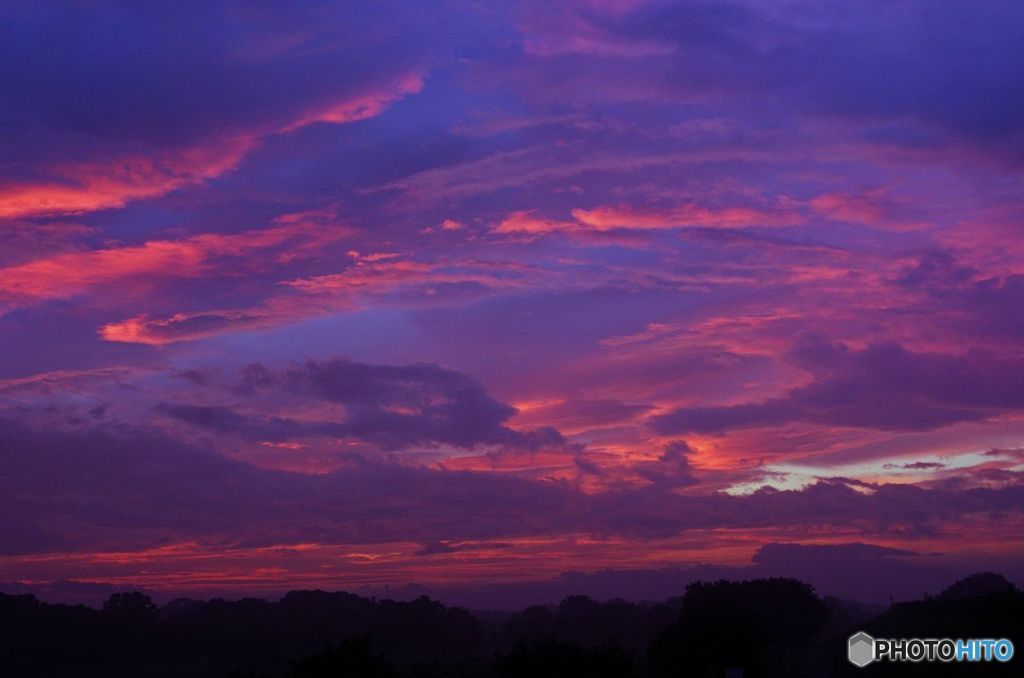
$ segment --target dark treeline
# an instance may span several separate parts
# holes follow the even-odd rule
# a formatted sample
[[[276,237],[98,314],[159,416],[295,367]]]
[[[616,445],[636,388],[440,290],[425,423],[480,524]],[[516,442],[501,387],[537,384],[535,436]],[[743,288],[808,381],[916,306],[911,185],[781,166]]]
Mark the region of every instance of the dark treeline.
[[[516,613],[473,613],[423,598],[408,602],[370,599],[347,593],[296,590],[275,603],[257,599],[195,601],[181,598],[159,608],[143,593],[114,593],[101,608],[44,604],[31,595],[0,595],[0,676],[109,677],[220,676],[242,678],[472,677],[601,677],[690,676],[699,678],[876,675],[1023,675],[1021,657],[1005,665],[876,664],[861,670],[846,663],[846,637],[860,629],[879,637],[1008,637],[1020,650],[1024,633],[1024,595],[998,575],[980,574],[961,580],[936,597],[894,605],[882,612],[832,598],[819,598],[809,586],[797,580],[780,578],[691,584],[682,597],[658,604],[639,604],[619,600],[603,603],[575,595],[552,607],[532,607]]]

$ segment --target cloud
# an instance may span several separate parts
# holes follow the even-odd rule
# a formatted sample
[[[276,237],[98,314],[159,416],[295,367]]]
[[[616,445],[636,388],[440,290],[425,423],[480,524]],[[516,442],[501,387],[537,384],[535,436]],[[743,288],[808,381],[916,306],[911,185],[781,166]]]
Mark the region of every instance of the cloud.
[[[1016,341],[1024,336],[1024,319],[1016,310],[1024,290],[1024,275],[1015,271],[1002,273],[986,271],[961,260],[951,251],[944,249],[931,249],[915,257],[913,263],[901,270],[894,282],[901,288],[923,295],[924,299],[918,306],[919,311],[932,317],[933,321],[960,335],[974,336],[987,341],[994,339]]]
[[[665,444],[662,453],[655,462],[639,462],[632,465],[631,469],[638,475],[658,487],[684,487],[698,484],[699,480],[694,473],[689,461],[689,456],[695,452],[685,441],[677,440]]]
[[[945,464],[936,462],[913,462],[900,465],[888,464],[885,466],[913,470],[933,470],[945,468]]]
[[[184,186],[216,177],[233,168],[256,144],[255,136],[240,133],[236,138],[182,151],[158,150],[145,155],[125,155],[94,161],[49,166],[45,170],[49,178],[30,183],[0,181],[0,219],[72,214],[123,207],[130,201],[158,197]]]
[[[426,544],[415,553],[416,556],[428,556],[486,549],[507,549],[512,548],[511,544],[496,542],[461,542],[435,541]]]
[[[543,57],[508,66],[510,80],[537,98],[608,103],[654,100],[677,105],[757,106],[762,121],[781,108],[788,116],[821,117],[868,128],[859,141],[914,151],[948,152],[951,146],[964,146],[992,159],[1019,165],[1024,157],[1024,124],[1009,113],[1018,102],[1024,63],[1014,50],[1023,24],[1011,1],[992,2],[979,12],[953,4],[916,1],[858,11],[839,3],[825,3],[810,10],[798,3],[770,6],[752,2],[702,3],[640,3],[619,11],[598,11],[582,3],[559,10],[534,9],[531,20],[519,21],[528,53]]]
[[[855,193],[828,193],[819,195],[810,201],[810,205],[814,210],[832,220],[845,222],[858,223],[885,229],[900,231],[927,228],[929,223],[919,218],[915,219],[911,207],[895,199],[884,190],[874,189]]]
[[[870,346],[860,351],[811,340],[801,345],[789,355],[792,362],[814,375],[812,383],[789,391],[784,395],[759,402],[733,405],[685,407],[651,418],[651,425],[657,432],[670,435],[688,432],[717,432],[740,428],[774,426],[799,421],[847,427],[859,427],[894,431],[927,430],[960,422],[981,420],[1000,413],[1024,408],[1024,394],[1017,385],[1024,379],[1024,363],[980,352],[956,355],[913,353],[893,344]]]
[[[663,454],[659,457],[659,461],[669,463],[667,462],[679,461],[685,458],[689,455],[695,453],[692,447],[684,440],[676,440],[665,444]]]
[[[552,233],[585,234],[589,232],[605,232],[617,230],[652,230],[677,229],[689,227],[724,228],[767,226],[792,226],[802,222],[804,218],[793,208],[764,209],[749,207],[711,207],[687,204],[668,209],[643,209],[621,205],[616,207],[606,206],[589,209],[572,209],[573,220],[552,219],[538,216],[537,210],[514,211],[492,228],[492,233],[534,236]]]
[[[423,90],[423,75],[433,60],[428,44],[415,38],[410,25],[391,14],[382,32],[380,8],[359,2],[332,9],[295,8],[285,17],[277,7],[243,12],[228,3],[217,2],[171,14],[162,9],[135,7],[113,11],[82,6],[66,12],[43,6],[4,9],[2,21],[18,39],[5,40],[0,49],[0,61],[13,65],[4,71],[0,99],[0,144],[17,150],[12,158],[20,176],[0,176],[0,218],[77,213],[123,207],[128,201],[157,197],[182,187],[215,178],[234,168],[269,136],[290,133],[316,123],[349,123],[377,116],[398,100]],[[401,39],[401,47],[382,51],[375,45],[386,33]],[[54,45],[44,58],[38,54],[38,44]]]
[[[691,530],[722,528],[844,527],[875,535],[934,535],[968,515],[1002,521],[1021,512],[1022,486],[1016,483],[997,489],[926,489],[902,485],[879,485],[866,492],[839,482],[820,482],[799,491],[762,490],[746,496],[675,494],[670,485],[586,494],[563,482],[529,480],[506,474],[440,470],[392,464],[359,464],[316,476],[261,468],[219,456],[144,426],[106,421],[58,425],[29,411],[13,420],[10,412],[0,419],[0,442],[5,450],[0,477],[0,510],[16,519],[0,523],[0,542],[6,555],[60,551],[133,550],[184,542],[253,547],[290,544],[364,544],[411,541],[421,543],[503,539],[518,535],[611,534],[642,538],[665,537]],[[224,412],[207,413],[223,425]],[[230,427],[241,423],[228,417]]]
[[[670,486],[587,495],[563,482],[524,479],[507,474],[439,470],[389,464],[361,464],[318,475],[263,469],[226,459],[143,426],[102,422],[43,428],[37,417],[23,413],[18,422],[5,415],[0,421],[0,434],[5,452],[0,483],[0,508],[11,518],[0,525],[5,554],[74,550],[147,548],[176,540],[253,546],[296,543],[376,543],[410,541],[421,543],[505,538],[517,535],[609,534],[649,538],[677,535],[689,529],[826,525],[856,527],[867,534],[934,535],[966,516],[1004,516],[1020,512],[1022,485],[1012,484],[998,489],[928,490],[906,485],[877,485],[869,492],[858,491],[841,482],[818,482],[801,491],[762,490],[748,496],[678,496]],[[215,420],[226,415],[217,411],[208,414]],[[229,427],[241,423],[228,417]]]
[[[303,398],[310,402],[325,402],[344,406],[344,416],[336,421],[292,419],[252,412],[244,414],[223,405],[161,404],[159,411],[180,421],[224,435],[260,440],[278,441],[317,436],[360,439],[386,450],[399,450],[417,447],[449,446],[466,449],[485,446],[524,451],[566,447],[566,441],[557,430],[547,427],[517,431],[506,425],[517,410],[491,397],[480,382],[464,374],[432,364],[418,364],[401,366],[371,365],[339,359],[310,362],[277,372],[258,364],[245,368],[242,382],[235,392],[248,394],[270,390]]]
[[[356,466],[340,472],[317,476],[261,469],[207,452],[144,427],[111,423],[82,428],[46,429],[5,418],[0,419],[0,440],[4,446],[1,508],[15,519],[0,526],[5,555],[56,550],[133,549],[157,546],[171,540],[228,540],[237,544],[263,545],[312,541],[365,543],[411,539],[477,538],[485,534],[511,534],[522,528],[521,517],[536,511],[556,515],[567,501],[561,488],[494,474],[432,471],[388,464]],[[176,410],[178,415],[203,418],[217,426],[235,427],[244,423],[220,409],[205,410]]]
[[[344,436],[343,428],[329,423],[305,422],[274,416],[245,415],[225,406],[220,406],[160,403],[154,408],[157,412],[190,425],[237,438],[250,439],[262,442],[279,442],[312,435],[329,434]]]
[[[651,405],[626,403],[613,398],[596,399],[572,398],[573,399],[536,402],[520,402],[515,404],[518,410],[517,421],[524,422],[544,421],[562,430],[585,430],[630,422],[649,412]]]
[[[63,253],[0,269],[0,297],[26,302],[42,299],[59,299],[72,297],[126,280],[197,277],[216,269],[218,260],[251,257],[244,265],[254,266],[263,257],[274,259],[285,245],[290,246],[290,257],[306,255],[329,243],[351,236],[352,230],[335,222],[321,222],[311,225],[307,220],[286,218],[270,227],[231,234],[204,233],[173,240],[152,240],[136,245]]]
[[[536,210],[514,211],[493,228],[492,232],[500,234],[521,234],[532,235],[564,231],[570,231],[578,229],[578,225],[573,222],[548,219],[535,216]]]
[[[951,564],[933,556],[929,557],[912,551],[858,542],[809,544],[773,542],[757,548],[749,562],[727,565],[685,563],[671,567],[639,569],[606,569],[564,572],[556,578],[537,581],[495,584],[410,587],[409,596],[428,594],[447,602],[476,608],[497,607],[520,609],[527,605],[553,605],[570,595],[586,595],[599,600],[665,600],[680,594],[689,583],[722,579],[745,580],[768,577],[795,577],[812,585],[817,594],[872,604],[889,604],[894,596],[897,601],[915,599],[941,590],[955,580],[985,566],[985,561]],[[388,593],[401,596],[406,592],[393,586]]]
[[[323,362],[309,361],[303,367],[290,369],[284,376],[286,386],[327,401],[344,404],[350,415],[345,427],[353,434],[391,448],[430,441],[466,447],[481,444],[508,445],[529,449],[564,444],[564,439],[554,429],[539,429],[527,432],[513,431],[504,424],[516,412],[513,408],[492,398],[480,383],[471,377],[436,365],[424,364],[401,366],[373,366],[341,360]]]
[[[799,578],[810,583],[823,595],[834,595],[865,602],[890,602],[893,596],[904,599],[935,593],[963,574],[962,565],[953,570],[934,554],[929,558],[912,550],[854,542],[838,544],[818,544],[772,543],[761,546],[752,558],[753,568],[760,576],[787,576]]]
[[[418,587],[411,595],[431,595],[446,601],[478,608],[503,606],[510,609],[532,604],[552,605],[569,595],[587,595],[602,601],[619,597],[628,600],[664,600],[678,595],[692,582],[726,579],[735,581],[774,577],[794,577],[810,584],[819,596],[833,596],[869,604],[888,604],[893,600],[912,600],[941,590],[955,580],[971,574],[972,569],[985,566],[979,562],[950,564],[934,557],[907,550],[857,542],[817,544],[772,542],[758,548],[749,562],[736,564],[686,563],[670,567],[638,569],[613,568],[583,571],[571,570],[552,580],[497,584]]]
[[[448,303],[449,299],[477,295],[496,290],[516,289],[537,281],[537,269],[524,264],[468,260],[421,262],[393,253],[363,254],[350,250],[349,262],[343,272],[280,280],[265,295],[261,305],[238,308],[219,308],[180,312],[164,317],[144,314],[104,324],[99,330],[100,337],[108,341],[158,346],[226,334],[278,327],[316,316],[353,310],[382,301],[396,304],[423,305]],[[283,266],[308,255],[321,253],[316,249],[348,234],[320,223],[308,227],[309,240],[295,242],[275,253],[274,263]],[[287,227],[303,232],[307,226],[288,223]],[[171,272],[183,275],[188,271],[172,267]]]
[[[614,207],[600,207],[590,210],[578,209],[573,211],[573,215],[580,223],[599,231],[604,231],[619,228],[644,230],[689,227],[731,228],[757,226],[791,226],[803,222],[802,217],[792,208],[779,208],[772,210],[747,207],[727,207],[717,208],[689,204],[665,210],[643,210],[624,206]]]
[[[393,85],[350,100],[345,100],[304,114],[295,121],[288,124],[281,129],[282,132],[291,132],[311,124],[324,123],[340,124],[368,119],[379,115],[390,105],[408,95],[418,93],[423,89],[424,83],[421,74],[409,74]]]
[[[164,318],[153,318],[145,314],[121,321],[104,324],[99,330],[99,335],[106,341],[159,346],[185,340],[194,340],[232,332],[255,330],[280,323],[284,318],[280,315],[276,316],[265,310],[252,309],[180,313]]]

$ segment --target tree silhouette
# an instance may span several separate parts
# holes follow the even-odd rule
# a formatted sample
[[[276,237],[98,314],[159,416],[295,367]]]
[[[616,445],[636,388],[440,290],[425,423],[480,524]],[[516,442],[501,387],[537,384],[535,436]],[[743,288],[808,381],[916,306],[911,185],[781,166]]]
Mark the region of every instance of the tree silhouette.
[[[106,614],[116,618],[121,621],[133,623],[153,622],[158,617],[158,608],[150,597],[140,592],[118,592],[110,595],[103,604],[102,611]]]
[[[652,645],[649,655],[651,666],[658,676],[723,676],[729,668],[743,669],[745,676],[801,675],[806,658],[800,650],[812,644],[816,633],[827,619],[827,608],[814,593],[810,586],[794,579],[773,578],[743,582],[719,581],[712,583],[696,582],[687,588],[678,620],[661,634]]]
[[[373,653],[369,636],[362,635],[348,638],[336,646],[331,645],[323,653],[292,663],[292,675],[296,678],[390,678],[397,675],[393,666],[380,655]]]
[[[112,594],[100,610],[79,606],[44,604],[32,595],[0,596],[0,677],[5,678],[222,678],[353,678],[386,676],[390,678],[643,678],[661,676],[724,678],[727,669],[742,669],[744,678],[865,675],[846,661],[846,640],[859,629],[879,638],[926,637],[1008,637],[1020,648],[1024,642],[1024,595],[998,575],[984,574],[961,580],[936,597],[893,606],[875,617],[869,608],[835,600],[821,601],[808,585],[789,579],[696,583],[667,604],[640,604],[618,600],[604,602],[573,595],[554,606],[478,616],[424,597],[408,602],[370,599],[344,592],[296,591],[275,602],[256,599],[198,601],[179,599],[158,609],[144,593],[128,592]],[[908,677],[937,675],[1020,676],[1017,660],[1005,665],[874,664],[871,675]]]
[[[520,641],[508,655],[499,656],[496,661],[496,673],[501,678],[627,678],[633,674],[633,660],[632,653],[614,644],[607,644],[592,648],[587,648],[575,643],[562,642],[552,639],[532,644]]]

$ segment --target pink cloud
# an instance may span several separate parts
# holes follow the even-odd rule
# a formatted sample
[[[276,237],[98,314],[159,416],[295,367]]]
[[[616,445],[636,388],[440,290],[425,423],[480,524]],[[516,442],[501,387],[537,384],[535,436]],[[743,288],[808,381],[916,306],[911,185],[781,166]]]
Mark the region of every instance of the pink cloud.
[[[528,13],[524,12],[520,23],[523,33],[523,47],[527,54],[536,57],[547,58],[574,55],[583,55],[591,57],[636,59],[670,55],[676,52],[676,47],[668,41],[635,35],[629,36],[608,29],[605,18],[619,18],[644,4],[633,0],[589,0],[585,2],[556,5],[532,5]]]
[[[899,231],[920,229],[928,227],[928,223],[919,219],[914,219],[909,215],[907,206],[891,197],[885,190],[874,189],[858,193],[834,193],[822,194],[810,201],[810,206],[816,211],[832,220],[856,223]]]
[[[144,314],[118,322],[107,323],[99,329],[99,335],[106,341],[158,346],[185,340],[193,340],[231,332],[254,330],[280,322],[282,318],[262,309],[178,313],[166,318],[154,318]]]
[[[343,124],[375,117],[397,101],[411,94],[419,93],[424,85],[422,74],[409,74],[394,84],[374,90],[364,95],[346,99],[321,108],[314,109],[299,116],[296,120],[283,126],[279,131],[287,133],[315,123],[324,123]]]
[[[646,229],[666,229],[692,226],[730,228],[757,226],[792,226],[804,221],[796,210],[785,205],[770,209],[743,207],[714,208],[691,203],[665,210],[643,210],[625,206],[611,207],[600,207],[590,210],[576,209],[571,213],[580,223],[601,231],[619,228]]]
[[[261,252],[267,253],[286,244],[290,246],[288,256],[293,257],[351,235],[351,230],[334,222],[324,223],[322,212],[284,215],[273,227],[233,234],[205,233],[176,240],[154,240],[138,245],[64,253],[0,269],[0,294],[22,302],[35,299],[68,298],[127,278],[194,277],[214,269],[216,259],[226,257],[240,257]]]
[[[348,254],[356,262],[343,272],[282,281],[283,292],[272,294],[260,305],[234,309],[220,309],[178,313],[162,318],[144,314],[103,325],[98,332],[106,341],[162,345],[237,332],[249,331],[288,324],[312,317],[358,308],[361,304],[396,293],[404,294],[406,303],[414,303],[417,298],[429,302],[439,299],[438,288],[447,285],[457,286],[470,284],[489,289],[512,289],[526,286],[530,268],[519,265],[467,260],[427,263],[402,258],[396,253],[361,254],[353,250]]]
[[[493,228],[492,232],[500,234],[511,234],[534,235],[557,232],[573,231],[578,229],[579,225],[575,222],[541,218],[543,217],[536,216],[536,210],[524,210],[510,213],[506,218]]]
[[[492,233],[503,234],[538,235],[552,233],[569,233],[606,232],[616,230],[662,230],[688,227],[721,228],[794,226],[803,222],[803,218],[796,209],[784,205],[774,208],[726,207],[708,207],[690,203],[667,209],[642,209],[623,205],[598,207],[591,209],[572,209],[573,221],[547,218],[538,215],[536,210],[514,211],[492,229]]]
[[[423,78],[419,73],[402,76],[396,83],[380,86],[362,94],[344,97],[327,105],[301,112],[275,124],[259,127],[241,127],[181,150],[147,150],[79,163],[54,165],[43,169],[46,179],[0,184],[0,219],[82,213],[123,207],[129,202],[162,196],[182,187],[199,183],[220,176],[233,169],[269,135],[293,132],[314,123],[345,124],[378,116],[395,102],[411,94],[419,93],[423,87]]]
[[[102,161],[55,166],[46,170],[54,179],[28,183],[12,183],[0,186],[0,219],[32,216],[81,213],[123,207],[130,201],[161,196],[183,186],[200,182],[220,175],[233,168],[255,146],[256,140],[252,135],[242,134],[227,141],[190,148],[182,151],[162,152],[149,155],[128,155]]]

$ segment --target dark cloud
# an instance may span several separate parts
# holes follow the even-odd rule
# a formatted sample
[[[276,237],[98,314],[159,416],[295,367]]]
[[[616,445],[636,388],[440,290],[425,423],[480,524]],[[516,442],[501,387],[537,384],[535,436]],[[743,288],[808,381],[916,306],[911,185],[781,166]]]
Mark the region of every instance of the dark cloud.
[[[1019,313],[1020,301],[1024,296],[1024,274],[992,275],[960,261],[951,251],[936,249],[921,254],[913,265],[904,270],[896,280],[897,284],[907,289],[922,293],[926,300],[916,310],[923,315],[928,314],[955,332],[990,338],[1004,338],[1017,341],[1024,337],[1024,314]]]
[[[217,374],[217,370],[203,369],[184,369],[175,371],[170,375],[174,378],[182,379],[195,385],[203,387],[211,385],[215,381]]]
[[[605,474],[604,470],[598,464],[588,460],[579,455],[574,458],[573,462],[577,469],[583,474],[587,474],[595,476],[604,476]]]
[[[922,596],[929,592],[934,594],[965,573],[961,566],[953,570],[933,556],[929,557],[909,550],[862,543],[828,544],[806,544],[776,543],[762,546],[753,557],[754,570],[761,576],[793,576],[812,583],[819,592],[867,602],[889,602],[891,598],[902,599]]]
[[[55,581],[38,581],[27,584],[23,582],[11,581],[0,582],[0,590],[6,594],[30,594],[49,603],[57,603],[73,605],[83,604],[98,608],[113,594],[124,588],[112,583],[98,583],[69,580],[57,580]]]
[[[659,457],[659,461],[667,463],[677,462],[685,458],[686,456],[694,453],[694,451],[686,441],[682,440],[668,442],[665,446],[663,454]]]
[[[282,371],[274,371],[260,364],[251,364],[241,370],[241,379],[232,389],[236,394],[249,395],[261,390],[343,405],[345,418],[337,422],[300,420],[243,412],[224,406],[162,403],[157,410],[185,423],[222,434],[269,441],[312,436],[351,437],[368,442],[387,450],[398,450],[412,447],[445,445],[468,449],[480,446],[493,446],[521,450],[566,447],[564,436],[552,428],[514,430],[505,424],[516,413],[514,408],[491,397],[480,382],[464,374],[431,363],[402,366],[372,365],[337,359],[325,361],[313,361]]]
[[[548,521],[566,512],[572,498],[558,485],[531,482],[501,475],[436,471],[391,465],[365,465],[323,476],[264,470],[225,458],[143,428],[119,425],[59,429],[49,425],[43,429],[5,418],[0,420],[0,445],[6,451],[1,459],[0,506],[6,515],[17,517],[0,525],[0,540],[7,554],[66,549],[140,548],[160,545],[168,540],[196,538],[250,545],[264,545],[313,539],[329,543],[403,540],[477,539],[494,534],[514,534],[536,520]]]
[[[972,283],[979,272],[974,268],[961,264],[951,252],[940,249],[934,249],[921,254],[913,265],[904,270],[897,280],[897,284],[914,289],[923,289],[939,294],[958,289]]]
[[[804,526],[845,526],[885,535],[932,535],[968,514],[996,517],[1019,512],[1024,501],[1019,482],[996,489],[926,489],[903,485],[878,485],[867,491],[839,482],[819,482],[799,491],[761,490],[745,497],[722,494],[683,496],[673,492],[673,483],[587,495],[566,482],[526,480],[505,474],[448,471],[387,464],[363,464],[317,476],[263,469],[222,457],[140,427],[109,424],[59,427],[23,414],[18,419],[0,418],[0,511],[15,518],[0,523],[0,541],[6,554],[152,547],[184,539],[225,545],[254,546],[295,543],[372,543],[404,541],[457,543],[466,540],[493,540],[514,536],[573,533],[665,537],[693,529]]]
[[[911,462],[913,463],[899,464],[884,464],[885,468],[899,468],[911,470],[935,470],[945,468],[945,464],[934,462]]]
[[[0,43],[0,118],[11,149],[27,152],[29,143],[45,143],[45,136],[29,132],[53,130],[80,135],[76,152],[90,151],[89,138],[162,146],[191,144],[227,129],[283,126],[308,109],[327,106],[343,97],[364,94],[387,80],[425,66],[430,41],[412,28],[434,15],[405,5],[403,13],[389,11],[386,3],[354,2],[339,8],[306,4],[246,8],[226,2],[205,3],[202,7],[139,6],[105,7],[43,3],[26,6],[7,5],[3,12],[4,39]]]
[[[418,556],[429,556],[484,549],[505,549],[512,548],[512,544],[497,542],[477,542],[457,543],[445,541],[435,541],[423,545],[415,554]]]
[[[689,456],[695,452],[686,441],[678,440],[664,444],[663,452],[656,462],[640,462],[632,465],[633,471],[641,477],[651,482],[653,486],[669,488],[690,486],[698,484],[699,480],[694,473],[689,461]]]
[[[837,561],[856,562],[886,560],[898,557],[913,556],[919,554],[908,550],[861,543],[810,545],[790,544],[770,544],[760,548],[753,558],[753,562],[768,566],[774,565],[789,566],[796,562],[806,562],[821,558]]]
[[[493,607],[520,609],[528,605],[553,605],[570,595],[587,595],[598,600],[615,599],[660,601],[679,595],[691,582],[723,579],[744,580],[776,576],[795,577],[812,585],[818,594],[886,606],[891,602],[915,599],[941,591],[951,583],[987,565],[982,562],[949,564],[936,556],[871,544],[854,542],[825,544],[770,543],[758,548],[749,564],[736,565],[686,564],[670,567],[646,569],[609,569],[565,572],[554,579],[500,584],[390,587],[386,593],[397,598],[412,598],[426,594],[446,602],[478,609]],[[1012,565],[1004,571],[1018,582],[1024,573],[1019,566]],[[383,590],[370,590],[369,593],[384,594]]]
[[[771,114],[765,108],[858,121],[872,126],[864,137],[873,142],[910,148],[943,149],[953,143],[966,143],[992,156],[1019,165],[1024,159],[1024,121],[1015,113],[1024,103],[1024,61],[1016,47],[1024,33],[1024,16],[1012,0],[986,3],[983,7],[917,0],[909,2],[865,7],[830,2],[811,8],[801,4],[713,3],[644,3],[627,12],[562,11],[561,22],[526,20],[527,41],[548,47],[546,57],[560,57],[561,64],[547,65],[545,76],[573,82],[562,91],[603,93],[607,96],[636,97],[638,91],[652,98],[672,91],[676,99],[724,104],[757,100],[762,120]],[[592,83],[588,91],[581,81]]]
[[[416,444],[437,443],[466,447],[478,445],[504,445],[528,449],[562,445],[565,441],[557,431],[547,428],[523,432],[510,429],[506,424],[515,412],[514,408],[491,397],[480,382],[464,374],[432,364],[419,364],[403,366],[375,366],[343,360],[308,361],[304,366],[291,369],[281,376],[286,388],[323,400],[344,405],[348,415],[343,427],[350,435],[374,442],[388,449],[396,449]]]
[[[442,2],[429,10],[399,2],[357,2],[340,4],[306,3],[253,6],[217,1],[199,7],[82,5],[44,2],[28,6],[0,8],[0,144],[7,150],[0,171],[0,218],[76,214],[123,208],[130,202],[154,198],[225,175],[270,141],[293,138],[295,130],[370,119],[421,91],[430,72],[451,61],[450,48],[461,25],[466,41],[474,40],[472,26]],[[244,320],[214,313],[153,328],[166,340],[194,331],[244,326]],[[138,224],[124,233],[138,239]]]
[[[715,432],[739,428],[779,425],[795,421],[886,430],[928,430],[959,422],[981,420],[1002,411],[1024,407],[1024,393],[1019,386],[1024,378],[1024,364],[981,352],[953,355],[910,352],[895,344],[874,345],[859,351],[811,339],[798,346],[788,357],[793,363],[815,376],[811,385],[791,390],[786,395],[761,402],[717,407],[686,407],[652,418],[651,425],[658,433]]]
[[[333,435],[344,437],[343,427],[326,423],[308,423],[280,417],[270,417],[242,414],[228,407],[218,406],[161,403],[155,407],[157,412],[166,415],[184,423],[221,434],[261,441],[279,441],[312,435]]]

